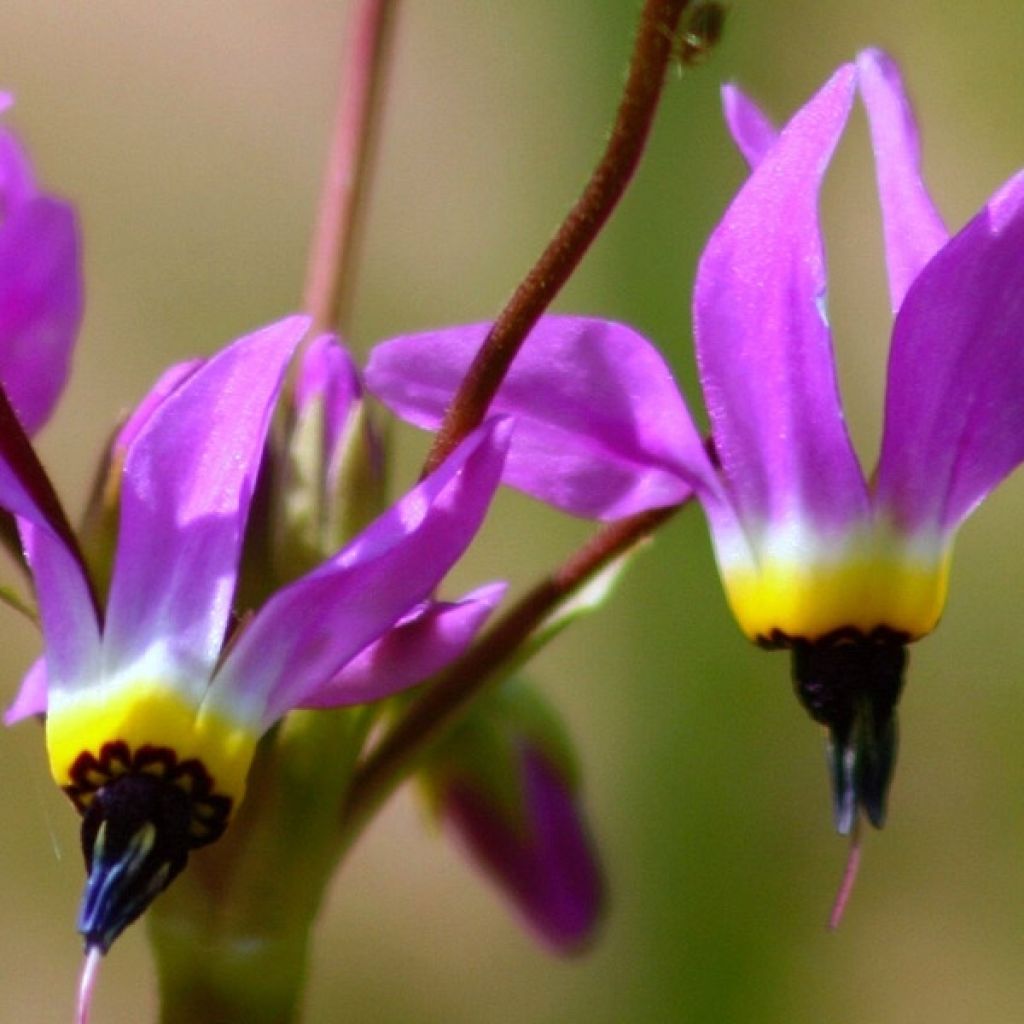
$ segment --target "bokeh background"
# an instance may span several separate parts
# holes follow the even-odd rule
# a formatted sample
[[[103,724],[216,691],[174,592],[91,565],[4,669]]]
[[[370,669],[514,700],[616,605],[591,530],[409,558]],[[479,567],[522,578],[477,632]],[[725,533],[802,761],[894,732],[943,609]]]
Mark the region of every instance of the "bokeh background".
[[[337,879],[319,927],[306,1021],[376,1024],[599,1024],[1018,1021],[1024,1000],[1024,765],[1023,480],[1011,480],[966,526],[958,548],[949,606],[938,634],[916,647],[902,707],[902,756],[885,833],[868,837],[861,883],[838,935],[823,927],[846,847],[832,832],[821,736],[791,697],[786,659],[748,647],[728,617],[697,509],[673,522],[635,566],[610,608],[565,636],[535,664],[535,674],[569,717],[586,773],[588,804],[614,895],[602,938],[585,958],[561,963],[535,946],[491,890],[424,823],[409,795],[397,798]],[[69,506],[78,509],[108,426],[169,360],[202,353],[297,306],[335,86],[347,4],[324,0],[6,1],[0,9],[0,83],[19,97],[11,119],[31,146],[44,180],[78,202],[86,237],[87,317],[71,387],[40,443]],[[548,237],[599,152],[620,87],[640,0],[410,0],[404,6],[351,341],[360,352],[392,333],[492,315]],[[923,122],[926,174],[951,225],[959,226],[1024,159],[1024,6],[991,0],[962,4],[735,0],[723,46],[706,68],[671,79],[648,156],[633,190],[557,306],[635,323],[661,344],[695,402],[688,299],[698,250],[744,175],[720,122],[718,86],[736,78],[782,119],[860,46],[881,44],[901,60]],[[46,777],[40,730],[30,722],[0,737],[0,1020],[67,1022],[80,952],[73,924],[82,877],[74,815]],[[873,464],[879,432],[888,322],[878,222],[862,113],[856,111],[825,190],[834,325],[849,416],[865,465]],[[508,495],[456,582],[510,575],[520,588],[587,536],[589,527]],[[106,1024],[154,1019],[153,975],[141,928],[132,930],[111,955],[101,978],[94,1020]],[[35,653],[34,638],[14,614],[2,609],[4,700]],[[398,484],[410,480],[423,440],[400,430]]]

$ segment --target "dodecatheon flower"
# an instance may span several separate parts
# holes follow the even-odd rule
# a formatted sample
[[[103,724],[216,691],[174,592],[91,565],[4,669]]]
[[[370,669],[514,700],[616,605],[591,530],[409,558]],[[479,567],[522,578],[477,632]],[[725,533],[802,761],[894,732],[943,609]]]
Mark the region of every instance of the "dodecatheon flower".
[[[579,515],[621,514],[676,500],[693,488],[705,508],[728,601],[744,633],[759,645],[792,651],[795,688],[810,714],[828,729],[837,828],[849,833],[861,813],[881,827],[896,750],[896,706],[903,682],[907,644],[932,631],[944,607],[954,534],[965,518],[1024,456],[1024,173],[1014,177],[950,240],[921,180],[916,125],[895,64],[877,50],[840,69],[779,133],[738,89],[725,93],[727,122],[753,170],[711,237],[699,263],[694,303],[697,360],[712,432],[705,448],[657,356],[642,336],[621,326],[565,317],[542,320],[524,348],[523,361],[540,371],[548,351],[547,379],[518,376],[515,363],[494,405],[529,425],[512,440],[505,480]],[[818,211],[819,188],[858,89],[866,106],[874,149],[894,325],[889,362],[883,436],[877,470],[865,478],[844,424],[826,310],[826,278]],[[370,387],[401,417],[432,427],[487,329],[483,325],[397,339],[376,349],[368,374]],[[570,476],[574,486],[552,493],[532,479],[530,457],[562,459],[591,471]]]
[[[479,699],[467,716],[432,756],[420,776],[433,814],[504,893],[532,930],[557,953],[578,952],[591,938],[604,906],[604,884],[579,799],[579,780],[571,745],[560,720],[536,692],[519,680],[507,680],[501,687]]]
[[[47,421],[65,385],[73,348],[81,321],[83,303],[77,219],[71,205],[40,189],[26,152],[11,131],[0,124],[0,379],[25,430],[33,434]],[[1,94],[0,113],[13,102],[9,94]]]
[[[477,532],[500,476],[510,429],[508,421],[492,420],[469,438],[431,475],[323,564],[278,590],[253,615],[233,618],[233,601],[246,520],[273,406],[289,359],[309,324],[293,317],[241,339],[162,389],[131,424],[120,484],[120,524],[108,599],[101,613],[78,554],[6,439],[0,450],[0,502],[19,518],[37,590],[45,643],[45,672],[31,674],[18,704],[23,713],[46,708],[46,744],[53,776],[83,814],[82,838],[89,874],[79,924],[88,948],[104,951],[184,866],[191,850],[219,838],[243,794],[256,742],[289,709],[375,699],[394,690],[394,680],[375,691],[365,670],[354,672],[355,694],[344,685],[343,670],[429,597]],[[421,651],[427,675],[440,655],[429,644]]]

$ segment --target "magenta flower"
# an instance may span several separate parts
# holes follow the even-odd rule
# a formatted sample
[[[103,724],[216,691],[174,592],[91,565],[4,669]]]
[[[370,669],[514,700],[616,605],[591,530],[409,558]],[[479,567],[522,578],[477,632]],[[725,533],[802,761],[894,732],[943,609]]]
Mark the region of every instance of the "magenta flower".
[[[232,621],[232,606],[246,521],[272,410],[287,362],[308,327],[304,318],[291,318],[243,338],[205,362],[164,378],[122,435],[126,453],[120,488],[120,526],[109,595],[101,614],[76,551],[28,474],[10,436],[0,438],[0,503],[19,518],[36,585],[45,642],[45,673],[35,672],[18,702],[22,712],[45,706],[47,747],[53,776],[83,814],[83,842],[90,873],[79,924],[88,946],[104,951],[184,866],[190,849],[217,839],[242,795],[257,740],[290,709],[371,700],[395,689],[394,677],[375,687],[364,663],[383,634],[421,608],[476,533],[499,480],[510,424],[493,420],[465,441],[446,463],[322,565],[279,590],[249,620]],[[444,653],[430,643],[437,630],[419,636],[422,677]],[[418,681],[402,645],[405,683]],[[344,682],[348,665],[353,690]]]
[[[895,707],[902,685],[907,643],[932,631],[944,606],[954,536],[962,521],[1024,456],[1024,173],[1011,178],[958,234],[949,239],[920,177],[917,130],[896,66],[878,51],[868,51],[836,73],[778,134],[753,104],[734,88],[725,91],[727,122],[753,170],[712,236],[700,260],[694,305],[698,365],[711,425],[711,444],[705,449],[656,355],[639,335],[620,326],[563,318],[542,321],[498,398],[497,407],[528,422],[527,443],[515,431],[505,479],[564,508],[585,515],[618,514],[681,499],[691,486],[705,507],[728,600],[745,634],[763,646],[791,649],[798,692],[813,717],[829,728],[837,828],[847,833],[861,810],[880,827],[896,750]],[[858,89],[867,109],[875,157],[894,321],[880,458],[873,474],[864,474],[844,424],[826,310],[826,276],[818,212],[820,185]],[[430,427],[484,332],[473,327],[397,339],[377,350],[369,370],[369,384],[400,416]],[[526,454],[557,461],[569,457],[573,488],[552,495],[534,484]],[[545,351],[552,351],[550,379],[528,377],[530,366],[541,367]]]
[[[38,430],[49,417],[65,385],[82,314],[82,292],[79,237],[75,214],[70,205],[39,189],[29,158],[11,131],[0,126],[0,379],[23,425],[30,434]],[[0,94],[0,113],[13,102],[9,94]]]

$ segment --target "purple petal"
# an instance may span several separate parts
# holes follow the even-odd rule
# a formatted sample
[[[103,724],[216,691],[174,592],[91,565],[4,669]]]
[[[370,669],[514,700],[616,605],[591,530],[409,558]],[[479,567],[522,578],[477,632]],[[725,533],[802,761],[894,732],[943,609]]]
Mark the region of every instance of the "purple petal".
[[[520,765],[525,799],[526,821],[512,823],[482,790],[465,781],[453,781],[445,795],[444,810],[449,823],[470,854],[505,893],[540,938],[560,953],[574,952],[590,938],[603,910],[604,888],[602,876],[580,807],[565,780],[536,750],[528,746],[522,750]]]
[[[608,520],[650,508],[682,503],[696,482],[713,476],[700,439],[669,370],[657,350],[636,331],[614,322],[574,317],[550,316],[542,318],[529,336],[492,404],[493,413],[515,416],[516,424],[503,481],[572,514]],[[392,339],[374,348],[366,372],[367,387],[402,418],[427,429],[435,429],[491,325],[481,323]]]
[[[948,239],[948,233],[922,179],[920,169],[920,146],[915,119],[896,64],[881,51],[872,49],[862,52],[857,59],[859,89],[868,114],[882,214],[892,310],[898,310],[910,285],[928,261]]]
[[[429,602],[401,620],[389,631],[350,661],[339,674],[306,698],[302,705],[306,708],[323,708],[364,704],[385,698],[422,682],[456,659],[474,638],[508,589],[505,583],[497,583],[480,588],[454,603]]]
[[[45,644],[47,675],[53,688],[74,689],[87,686],[97,678],[99,669],[100,643],[99,626],[88,583],[78,560],[68,547],[40,520],[33,522],[21,518],[19,528],[28,561],[31,566]]]
[[[40,657],[32,665],[23,678],[18,694],[4,715],[4,724],[9,726],[34,715],[45,713],[47,706],[47,698],[48,688],[45,658]]]
[[[292,317],[243,338],[210,359],[153,412],[129,449],[122,481],[121,520],[109,601],[105,643],[108,672],[141,658],[151,651],[161,658],[161,670],[181,673],[182,678],[205,684],[220,653],[236,579],[242,535],[273,406],[288,360],[309,325],[306,318]]]
[[[770,120],[751,99],[732,83],[722,85],[721,94],[725,119],[735,144],[752,170],[759,164],[778,137],[778,132]]]
[[[14,105],[14,98],[11,93],[4,91],[0,91],[0,113],[2,113]]]
[[[718,456],[740,518],[748,527],[807,518],[818,526],[842,526],[867,513],[866,487],[842,417],[829,332],[823,310],[826,282],[817,208],[820,183],[847,119],[853,97],[854,69],[845,65],[791,121],[739,193],[705,249],[698,270],[694,311],[698,361]]]
[[[173,365],[162,373],[152,388],[132,412],[119,431],[115,440],[114,449],[121,457],[125,457],[129,448],[153,414],[173,392],[203,365],[203,360],[195,359]]]
[[[507,420],[493,420],[469,436],[439,468],[325,564],[278,592],[260,611],[238,639],[213,681],[207,703],[213,708],[224,704],[232,716],[264,729],[290,709],[304,705],[357,654],[394,625],[409,610],[427,598],[469,544],[481,524],[501,474],[511,425]]]
[[[68,204],[41,197],[11,210],[0,231],[0,378],[25,429],[32,434],[47,420],[66,382],[71,355],[82,315],[82,290],[78,233],[75,216]]]
[[[1019,173],[997,192],[979,214],[932,259],[912,285],[896,319],[889,368],[885,426],[878,475],[878,497],[902,528],[953,530],[1024,456],[1024,175]]]

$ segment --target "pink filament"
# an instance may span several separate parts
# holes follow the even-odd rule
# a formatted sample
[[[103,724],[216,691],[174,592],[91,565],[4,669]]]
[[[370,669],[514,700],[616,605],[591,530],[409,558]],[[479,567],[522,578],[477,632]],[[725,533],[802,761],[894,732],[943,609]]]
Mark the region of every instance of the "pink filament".
[[[91,946],[87,949],[79,981],[77,1009],[75,1019],[75,1024],[88,1024],[94,988],[99,966],[103,955],[101,949],[96,946]]]

